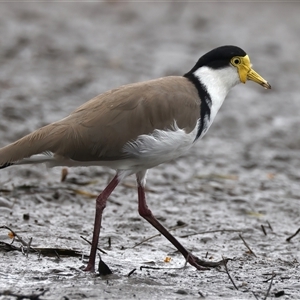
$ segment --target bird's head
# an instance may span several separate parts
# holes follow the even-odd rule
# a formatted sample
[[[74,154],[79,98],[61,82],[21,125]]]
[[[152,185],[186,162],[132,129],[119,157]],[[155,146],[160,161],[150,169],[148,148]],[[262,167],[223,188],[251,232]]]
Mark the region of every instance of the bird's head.
[[[232,66],[236,68],[239,75],[240,81],[245,84],[247,80],[250,80],[255,82],[267,89],[271,89],[271,85],[262,77],[255,71],[252,68],[252,64],[250,63],[250,59],[248,55],[241,56],[237,55],[231,58],[230,63]]]
[[[201,57],[193,68],[186,74],[196,73],[197,71],[207,67],[212,70],[222,70],[228,68],[236,70],[237,73],[232,73],[238,75],[237,81],[244,83],[248,80],[253,81],[259,84],[265,88],[270,90],[271,86],[263,77],[261,77],[258,73],[252,69],[252,64],[250,63],[250,59],[246,52],[240,48],[235,46],[224,46],[213,49]]]

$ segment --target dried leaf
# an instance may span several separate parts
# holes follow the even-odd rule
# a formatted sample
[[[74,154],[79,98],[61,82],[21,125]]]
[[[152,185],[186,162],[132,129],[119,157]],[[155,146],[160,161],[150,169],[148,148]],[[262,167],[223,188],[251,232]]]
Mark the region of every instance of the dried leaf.
[[[98,270],[99,271],[99,275],[104,276],[112,274],[112,272],[108,266],[103,262],[104,261],[100,259]]]
[[[99,195],[94,194],[90,192],[79,189],[74,189],[73,191],[77,194],[86,196],[91,198],[95,198]]]
[[[13,232],[9,231],[8,235],[10,239],[16,238],[15,237],[15,236]]]
[[[167,256],[166,256],[164,260],[165,263],[169,263],[171,261],[171,257]]]

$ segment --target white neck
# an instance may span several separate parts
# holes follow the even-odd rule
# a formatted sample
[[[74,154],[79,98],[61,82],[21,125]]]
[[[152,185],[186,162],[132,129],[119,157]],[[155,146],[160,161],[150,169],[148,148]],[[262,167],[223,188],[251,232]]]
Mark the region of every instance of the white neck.
[[[236,85],[240,82],[239,76],[236,68],[229,66],[225,68],[219,69],[214,69],[204,66],[195,71],[194,74],[199,80],[206,88],[211,98],[212,103],[211,104],[211,112],[209,126],[210,126],[214,119],[217,113],[224,101],[230,89]]]

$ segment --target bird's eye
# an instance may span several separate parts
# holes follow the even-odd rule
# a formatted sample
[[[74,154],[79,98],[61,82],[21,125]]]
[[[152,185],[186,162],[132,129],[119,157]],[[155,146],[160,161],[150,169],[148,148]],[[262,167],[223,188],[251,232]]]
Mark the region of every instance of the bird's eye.
[[[235,59],[234,57],[232,61],[234,65],[237,65],[241,63],[241,60],[240,59],[235,57]]]

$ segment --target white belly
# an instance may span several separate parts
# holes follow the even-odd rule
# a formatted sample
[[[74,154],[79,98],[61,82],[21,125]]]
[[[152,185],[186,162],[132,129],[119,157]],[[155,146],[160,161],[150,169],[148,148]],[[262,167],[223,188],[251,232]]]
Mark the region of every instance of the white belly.
[[[124,148],[123,151],[131,156],[133,155],[136,159],[130,161],[134,162],[134,166],[129,166],[129,168],[139,168],[146,169],[151,168],[162,163],[175,159],[184,154],[191,148],[194,143],[197,133],[199,121],[198,121],[193,131],[187,134],[183,129],[178,128],[177,124],[175,123],[172,130],[156,130],[150,135],[140,135],[135,141],[127,143]]]

